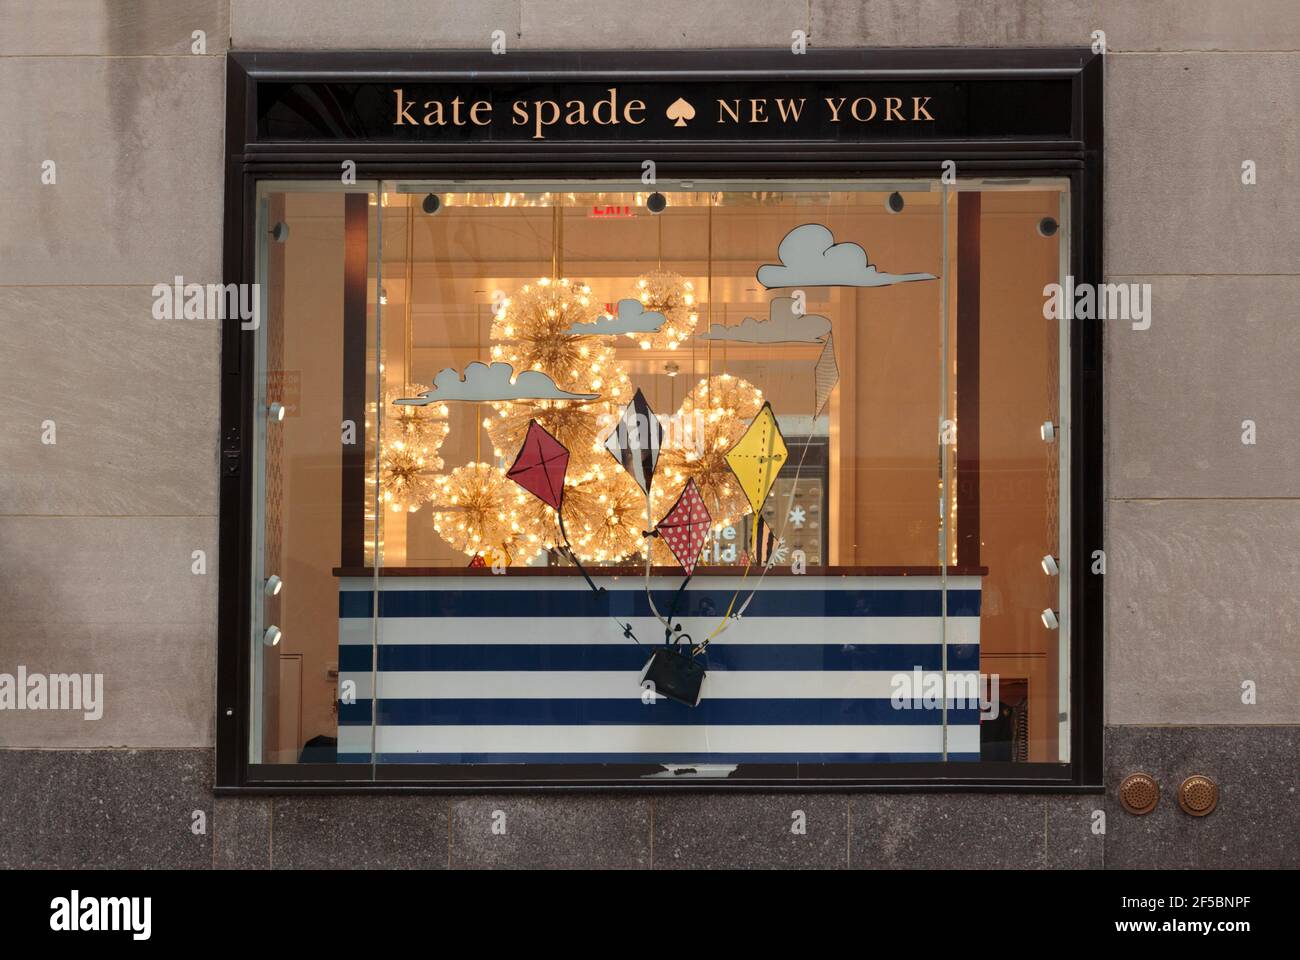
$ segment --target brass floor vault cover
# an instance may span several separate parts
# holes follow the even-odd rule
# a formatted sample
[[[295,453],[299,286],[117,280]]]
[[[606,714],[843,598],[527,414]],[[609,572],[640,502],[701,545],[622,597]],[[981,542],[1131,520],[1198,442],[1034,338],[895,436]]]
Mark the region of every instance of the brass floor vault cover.
[[[1159,786],[1152,777],[1142,772],[1128,775],[1121,783],[1119,789],[1119,799],[1124,809],[1131,814],[1142,815],[1149,813],[1155,808],[1159,797]]]
[[[1219,791],[1216,783],[1211,779],[1202,775],[1194,775],[1184,780],[1179,789],[1178,795],[1179,805],[1185,813],[1194,816],[1204,816],[1214,811],[1217,805]]]

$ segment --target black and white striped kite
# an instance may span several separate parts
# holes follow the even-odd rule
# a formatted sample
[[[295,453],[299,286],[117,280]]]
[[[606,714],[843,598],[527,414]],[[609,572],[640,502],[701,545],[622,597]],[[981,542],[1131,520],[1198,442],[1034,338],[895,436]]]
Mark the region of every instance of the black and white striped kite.
[[[634,479],[644,492],[648,494],[659,455],[662,429],[658,418],[650,408],[642,392],[638,389],[632,400],[624,409],[619,422],[606,440],[605,447]]]

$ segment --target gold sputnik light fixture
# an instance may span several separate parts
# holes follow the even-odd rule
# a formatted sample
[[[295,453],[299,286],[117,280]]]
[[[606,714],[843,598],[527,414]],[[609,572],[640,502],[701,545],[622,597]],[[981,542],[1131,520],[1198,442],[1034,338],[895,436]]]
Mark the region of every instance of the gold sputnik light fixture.
[[[493,318],[490,335],[494,343],[491,349],[491,360],[509,362],[516,371],[535,370],[546,373],[561,387],[572,392],[594,393],[618,401],[628,388],[627,375],[616,362],[612,348],[589,336],[570,334],[573,325],[595,323],[599,315],[588,286],[566,279],[553,280],[543,277],[534,284],[526,284],[513,296],[502,301]]]
[[[401,440],[395,440],[384,444],[381,453],[379,475],[380,493],[384,508],[395,513],[414,513],[435,494],[435,480],[430,461],[425,452]],[[442,459],[434,457],[433,461],[440,465]]]
[[[577,486],[574,492],[581,514],[575,547],[582,559],[598,562],[611,562],[621,560],[639,552],[643,546],[642,531],[647,528],[644,494],[625,472],[617,471],[603,477],[598,475]]]
[[[627,473],[610,458],[609,465],[597,464],[584,477],[566,479],[563,508],[570,546],[581,561],[602,563],[622,560],[640,552],[643,547],[642,531],[647,529],[644,494]],[[544,546],[549,549],[560,542],[556,512],[534,497],[530,510],[525,513],[525,528],[543,530]]]
[[[414,513],[434,495],[435,472],[444,466],[439,450],[450,430],[447,405],[410,406],[394,404],[399,397],[416,395],[429,389],[428,385],[413,383],[406,386],[406,392],[390,389],[385,396],[385,408],[381,433],[378,484],[383,508],[394,513]]]
[[[493,456],[505,462],[518,453],[530,423],[534,419],[571,452],[569,468],[574,475],[585,475],[595,465],[608,457],[599,440],[600,415],[610,412],[611,405],[599,400],[590,404],[567,401],[530,401],[526,402],[498,402],[491,404],[495,414],[484,417],[482,424],[488,433],[493,445]]]
[[[643,350],[664,349],[675,350],[694,334],[699,318],[697,302],[693,284],[676,273],[658,269],[639,276],[635,293],[646,311],[662,313],[666,322],[654,333],[628,333],[627,337],[637,342]]]
[[[516,371],[537,370],[548,374],[559,386],[571,392],[599,394],[599,401],[499,401],[492,404],[495,415],[484,419],[497,458],[512,457],[522,443],[529,421],[536,418],[572,454],[571,469],[582,475],[602,456],[598,435],[602,415],[613,418],[632,393],[628,376],[606,338],[568,333],[575,324],[592,323],[600,316],[587,285],[572,280],[544,278],[526,285],[501,304],[491,325],[491,359],[511,363]]]
[[[448,544],[469,556],[488,556],[501,548],[513,562],[526,561],[540,550],[540,537],[530,537],[521,522],[521,512],[528,495],[507,478],[503,469],[486,463],[471,462],[435,479],[435,491],[432,499],[434,528]]]
[[[384,432],[386,439],[401,440],[412,446],[428,450],[430,454],[436,453],[450,431],[448,406],[444,404],[413,405],[395,403],[399,399],[405,397],[415,397],[430,390],[430,385],[418,383],[408,383],[404,390],[388,390],[385,397]],[[442,465],[441,459],[432,464],[431,469],[440,469]]]
[[[544,277],[519,289],[498,307],[491,326],[491,360],[509,362],[517,370],[537,370],[548,374],[560,387],[571,392],[600,395],[596,401],[533,400],[491,402],[491,412],[481,420],[492,443],[494,457],[507,462],[519,451],[531,421],[535,420],[570,451],[564,506],[565,527],[574,551],[582,561],[606,562],[621,559],[639,550],[645,525],[643,495],[617,468],[602,444],[604,430],[614,422],[633,392],[625,367],[618,360],[612,338],[569,333],[576,324],[592,323],[601,315],[588,287],[582,282]],[[524,498],[516,539],[529,556],[557,547],[561,541],[554,511],[534,498]]]

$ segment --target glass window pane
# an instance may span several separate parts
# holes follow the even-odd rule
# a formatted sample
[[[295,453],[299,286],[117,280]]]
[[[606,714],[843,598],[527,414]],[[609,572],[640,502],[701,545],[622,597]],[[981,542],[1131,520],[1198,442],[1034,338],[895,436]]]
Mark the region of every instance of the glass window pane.
[[[720,182],[662,185],[653,197],[638,183],[385,183],[368,194],[286,189],[264,191],[266,318],[259,348],[259,411],[281,403],[286,417],[260,421],[258,587],[275,572],[283,588],[255,603],[257,763],[340,760],[358,777],[544,778],[563,765],[576,778],[726,775],[736,764],[841,765],[989,759],[1058,762],[1068,758],[1062,494],[1061,337],[1042,316],[1042,291],[1066,262],[1063,183]],[[262,642],[272,624],[282,631],[278,648]],[[284,244],[268,231],[281,220],[290,227]]]
[[[972,267],[978,271],[977,306],[966,319],[977,327],[959,360],[958,379],[969,362],[977,388],[977,449],[967,458],[958,435],[958,472],[978,473],[978,497],[969,504],[978,525],[980,563],[986,568],[981,641],[983,672],[997,679],[995,714],[984,724],[983,752],[986,759],[1038,762],[1068,761],[1068,630],[1065,588],[1070,574],[1061,538],[1068,495],[1061,485],[1068,474],[1068,424],[1062,423],[1060,400],[1068,365],[1062,354],[1062,328],[1057,321],[1044,319],[1044,291],[1050,284],[1063,282],[1068,194],[1063,180],[982,188],[962,195],[967,221],[979,237]]]
[[[339,596],[339,575],[348,569],[368,566],[375,538],[365,499],[372,494],[376,443],[368,422],[365,397],[374,390],[375,301],[370,275],[374,257],[376,216],[370,193],[303,189],[269,183],[259,192],[259,271],[263,303],[254,380],[255,522],[252,642],[254,683],[251,762],[269,764],[334,763],[338,759],[370,761],[370,732],[349,728],[339,681],[363,662],[368,673],[373,643],[370,587]]]

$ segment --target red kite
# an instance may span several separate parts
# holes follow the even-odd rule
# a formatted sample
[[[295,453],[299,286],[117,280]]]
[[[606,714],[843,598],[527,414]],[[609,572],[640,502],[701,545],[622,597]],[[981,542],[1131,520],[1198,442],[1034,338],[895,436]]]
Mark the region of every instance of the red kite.
[[[507,476],[558,512],[563,498],[565,476],[569,459],[569,451],[552,435],[534,419],[530,424],[523,443],[514,463],[507,472]]]

